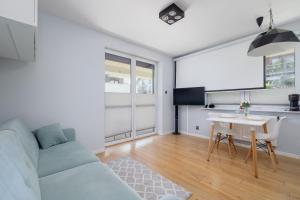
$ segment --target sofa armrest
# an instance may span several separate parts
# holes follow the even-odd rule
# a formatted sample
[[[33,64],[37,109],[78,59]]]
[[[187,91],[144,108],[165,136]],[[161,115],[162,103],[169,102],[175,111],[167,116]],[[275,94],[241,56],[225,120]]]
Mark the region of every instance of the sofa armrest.
[[[63,132],[65,136],[68,140],[69,141],[75,141],[76,140],[76,136],[75,129],[71,128],[67,128],[69,129],[63,129]]]
[[[162,200],[178,200],[180,199],[173,195],[166,195],[161,198],[159,199]]]

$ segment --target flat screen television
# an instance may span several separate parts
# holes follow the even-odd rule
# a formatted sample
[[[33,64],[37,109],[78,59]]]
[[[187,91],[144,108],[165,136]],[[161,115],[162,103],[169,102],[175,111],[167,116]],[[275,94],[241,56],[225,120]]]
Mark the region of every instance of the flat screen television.
[[[205,88],[203,87],[195,87],[191,88],[177,88],[173,90],[173,104],[176,105],[205,105]]]

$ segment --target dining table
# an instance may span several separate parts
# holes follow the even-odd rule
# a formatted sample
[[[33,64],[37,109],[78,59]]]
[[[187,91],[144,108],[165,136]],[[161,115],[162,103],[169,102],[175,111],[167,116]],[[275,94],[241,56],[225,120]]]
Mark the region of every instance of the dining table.
[[[213,140],[215,132],[215,124],[218,123],[228,124],[229,130],[233,128],[236,125],[249,127],[249,129],[250,129],[248,133],[251,140],[252,149],[253,169],[253,173],[254,177],[258,178],[257,154],[256,139],[256,133],[257,127],[261,127],[263,131],[263,133],[268,134],[268,130],[267,126],[268,122],[274,118],[274,116],[252,115],[236,114],[220,113],[216,116],[207,118],[207,120],[211,122],[210,127],[210,134],[208,147],[208,151],[207,162],[208,160],[209,162],[212,151],[213,145]]]

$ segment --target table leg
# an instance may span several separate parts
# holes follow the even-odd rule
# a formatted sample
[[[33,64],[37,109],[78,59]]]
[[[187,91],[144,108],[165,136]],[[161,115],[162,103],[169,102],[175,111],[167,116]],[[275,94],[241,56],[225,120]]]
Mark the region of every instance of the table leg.
[[[214,128],[214,124],[212,122],[211,127],[210,136],[209,140],[208,149],[208,154],[207,161],[209,161],[212,149],[213,143]]]
[[[258,173],[257,162],[257,158],[256,143],[256,133],[255,129],[251,129],[251,141],[252,149],[253,165],[253,169],[254,175],[257,179],[258,177]]]

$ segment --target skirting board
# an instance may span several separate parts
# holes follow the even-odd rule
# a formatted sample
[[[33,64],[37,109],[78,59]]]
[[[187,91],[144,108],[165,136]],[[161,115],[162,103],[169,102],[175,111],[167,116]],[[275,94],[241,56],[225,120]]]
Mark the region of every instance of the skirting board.
[[[300,159],[300,155],[295,154],[286,152],[282,152],[282,151],[275,150],[276,154],[287,157],[291,158]],[[206,139],[208,140],[209,138],[210,137],[198,134],[193,133],[189,133],[182,131],[178,131],[182,134],[191,136],[196,137],[197,137],[201,138]],[[242,147],[249,148],[249,146],[244,144],[238,143],[236,143],[236,145]],[[263,151],[259,149],[257,149],[260,151]]]
[[[158,133],[160,135],[166,135],[174,133],[174,131],[166,131],[168,132]]]
[[[94,155],[95,154],[99,154],[105,152],[105,148],[101,148],[99,149],[93,150]]]

